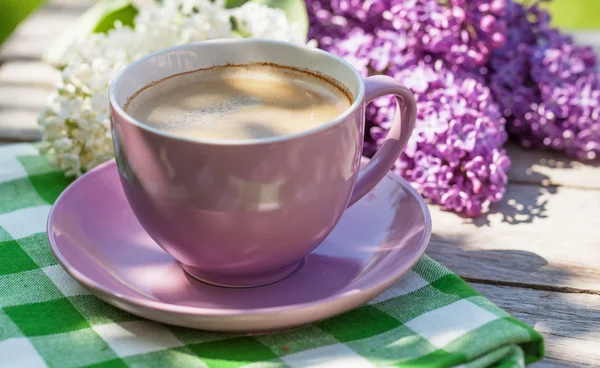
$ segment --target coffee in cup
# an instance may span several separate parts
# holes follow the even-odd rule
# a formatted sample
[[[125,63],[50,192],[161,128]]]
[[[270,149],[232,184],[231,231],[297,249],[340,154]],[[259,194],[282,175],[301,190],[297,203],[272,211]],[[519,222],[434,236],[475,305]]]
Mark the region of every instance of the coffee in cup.
[[[189,138],[229,140],[247,140],[296,134],[312,129],[335,118],[347,109],[352,103],[351,94],[341,86],[323,76],[303,70],[271,64],[259,63],[260,64],[219,66],[172,76],[152,84],[135,94],[127,105],[125,111],[135,119],[158,129]]]

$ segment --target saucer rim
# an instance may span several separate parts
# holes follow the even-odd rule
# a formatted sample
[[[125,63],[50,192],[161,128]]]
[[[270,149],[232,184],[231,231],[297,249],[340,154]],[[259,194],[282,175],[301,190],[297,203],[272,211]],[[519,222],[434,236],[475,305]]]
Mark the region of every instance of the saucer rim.
[[[140,315],[130,306],[185,316],[196,317],[200,316],[211,317],[234,317],[242,315],[246,317],[260,317],[275,313],[282,314],[303,311],[307,312],[314,308],[320,308],[338,303],[344,303],[350,306],[347,310],[354,308],[372,299],[401,279],[422,257],[430,241],[432,230],[432,223],[429,208],[420,194],[404,179],[390,171],[385,177],[393,180],[409,193],[419,203],[424,219],[423,235],[415,252],[411,253],[411,259],[406,263],[407,267],[400,270],[391,276],[362,289],[358,296],[356,290],[347,290],[341,293],[334,293],[324,298],[313,301],[284,306],[254,308],[248,309],[222,309],[180,305],[146,299],[142,297],[124,295],[115,293],[82,273],[73,266],[63,257],[52,234],[51,226],[54,222],[55,213],[59,204],[76,186],[81,185],[92,176],[100,174],[114,166],[117,171],[118,169],[114,158],[97,166],[76,179],[61,193],[52,206],[46,222],[46,233],[51,251],[61,266],[68,274],[98,297],[111,305],[116,306],[112,299],[118,300],[121,305],[117,307],[134,314]],[[370,160],[362,155],[360,163],[365,163]],[[368,297],[356,299],[360,295]]]

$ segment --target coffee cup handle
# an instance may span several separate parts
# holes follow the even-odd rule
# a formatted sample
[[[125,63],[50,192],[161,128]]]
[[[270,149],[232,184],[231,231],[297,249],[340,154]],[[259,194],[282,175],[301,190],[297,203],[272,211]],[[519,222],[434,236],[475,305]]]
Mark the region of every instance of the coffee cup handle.
[[[356,202],[371,190],[389,171],[394,165],[399,156],[406,146],[412,133],[415,124],[417,111],[416,104],[413,94],[405,87],[393,78],[388,76],[379,75],[365,78],[365,105],[379,97],[391,94],[395,95],[397,100],[396,111],[391,127],[383,143],[364,169],[359,172],[355,186],[348,207]]]

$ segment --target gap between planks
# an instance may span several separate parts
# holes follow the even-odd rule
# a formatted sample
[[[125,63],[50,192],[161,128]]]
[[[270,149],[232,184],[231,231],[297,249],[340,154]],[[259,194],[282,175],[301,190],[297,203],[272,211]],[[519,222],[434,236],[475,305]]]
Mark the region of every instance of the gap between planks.
[[[459,274],[459,276],[469,283],[476,283],[489,285],[524,288],[535,290],[550,291],[554,292],[567,293],[583,294],[596,295],[600,296],[600,291],[591,289],[583,289],[571,287],[549,285],[545,284],[532,284],[524,282],[516,282],[496,280],[484,279],[473,278]]]

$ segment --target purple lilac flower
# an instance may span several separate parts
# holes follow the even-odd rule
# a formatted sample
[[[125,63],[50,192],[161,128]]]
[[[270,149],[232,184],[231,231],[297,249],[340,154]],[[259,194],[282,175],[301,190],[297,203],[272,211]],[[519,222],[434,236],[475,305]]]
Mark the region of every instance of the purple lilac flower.
[[[306,0],[311,24],[309,38],[317,40],[320,47],[344,58],[354,65],[362,75],[387,74],[401,81],[415,93],[419,106],[419,117],[415,132],[406,149],[397,162],[395,170],[411,182],[425,197],[447,209],[473,216],[485,211],[491,202],[500,200],[506,184],[505,172],[510,162],[500,147],[506,139],[503,118],[488,89],[482,84],[483,78],[478,74],[460,70],[466,68],[477,68],[485,64],[489,53],[503,44],[504,23],[501,18],[504,12],[505,1],[419,0],[331,0]],[[395,99],[387,97],[374,101],[368,108],[367,131],[364,154],[370,155],[374,152],[387,132],[395,109]]]
[[[440,61],[433,65],[422,62],[404,69],[394,74],[395,78],[403,82],[415,94],[418,110],[418,117],[414,132],[407,148],[399,158],[394,170],[404,177],[427,198],[444,208],[471,216],[475,216],[487,210],[490,204],[501,199],[507,183],[506,171],[511,163],[501,147],[507,139],[502,116],[498,105],[494,102],[489,89],[475,75],[465,72],[453,72]],[[370,131],[373,140],[378,144],[384,138],[395,109],[394,99],[387,97],[375,101],[368,109],[368,116],[375,124]]]
[[[309,37],[316,40],[320,47],[349,60],[364,75],[387,74],[405,83],[416,94],[420,115],[413,137],[394,168],[421,191],[422,195],[446,208],[472,216],[484,211],[490,203],[499,200],[506,184],[506,170],[510,163],[501,147],[506,139],[505,128],[526,146],[553,148],[581,158],[596,158],[600,153],[600,78],[596,73],[596,59],[591,49],[575,45],[573,40],[550,27],[550,16],[534,0],[517,3],[513,0],[306,0],[310,23]],[[393,97],[377,99],[368,107],[367,134],[365,138],[365,154],[372,154],[387,132],[395,106]]]
[[[522,123],[521,119],[529,109],[529,104],[536,100],[536,85],[529,75],[531,54],[540,36],[548,26],[550,19],[548,13],[539,7],[537,3],[526,7],[509,0],[506,9],[506,22],[511,25],[506,30],[506,42],[502,47],[493,52],[488,61],[488,84],[498,102],[502,107],[504,116],[508,119],[509,124],[513,123],[517,125]]]
[[[335,15],[331,5],[332,1],[312,0],[306,0],[306,4],[310,23],[308,38],[318,40],[320,48],[327,49],[332,45],[333,41],[342,38],[347,33],[350,28],[357,26],[356,22],[351,18],[349,19],[343,15],[339,14]]]
[[[596,71],[596,57],[591,48],[576,45],[571,37],[562,34],[549,26],[549,14],[538,7],[536,2],[531,7],[511,3],[508,9],[508,22],[512,25],[505,46],[491,55],[489,62],[489,85],[497,100],[503,107],[503,112],[508,121],[507,130],[519,140],[523,146],[557,150],[582,159],[596,159],[600,154],[600,81]]]
[[[416,63],[424,57],[406,48],[406,39],[390,31],[384,30],[378,30],[373,34],[366,33],[362,28],[356,27],[348,31],[346,36],[337,40],[328,50],[350,62],[364,77],[375,74],[389,74],[390,71],[397,70]]]
[[[428,53],[448,61],[450,65],[460,65],[466,67],[479,67],[485,64],[490,53],[504,44],[506,24],[504,18],[507,0],[329,0],[306,0],[310,21],[309,38],[318,40],[320,47],[327,50],[334,45],[336,40],[344,38],[352,28],[360,27],[366,33],[374,35],[381,30],[390,31],[391,39],[405,39],[404,48],[419,53]]]
[[[466,67],[479,67],[485,64],[491,51],[503,45],[506,25],[504,21],[506,0],[353,0],[306,0],[311,25],[308,38],[317,40],[321,48],[328,50],[337,40],[345,37],[351,29],[358,27],[367,33],[373,35],[382,30],[390,31],[394,35],[393,39],[400,38],[405,40],[403,47],[415,51],[428,53],[448,61],[450,65],[460,65]]]
[[[400,34],[406,34],[411,41],[408,46],[428,52],[435,56],[445,60],[451,65],[461,66],[471,68],[483,66],[486,62],[490,52],[503,45],[506,25],[503,17],[507,0],[391,0],[389,10],[383,13],[383,17],[391,29]]]

